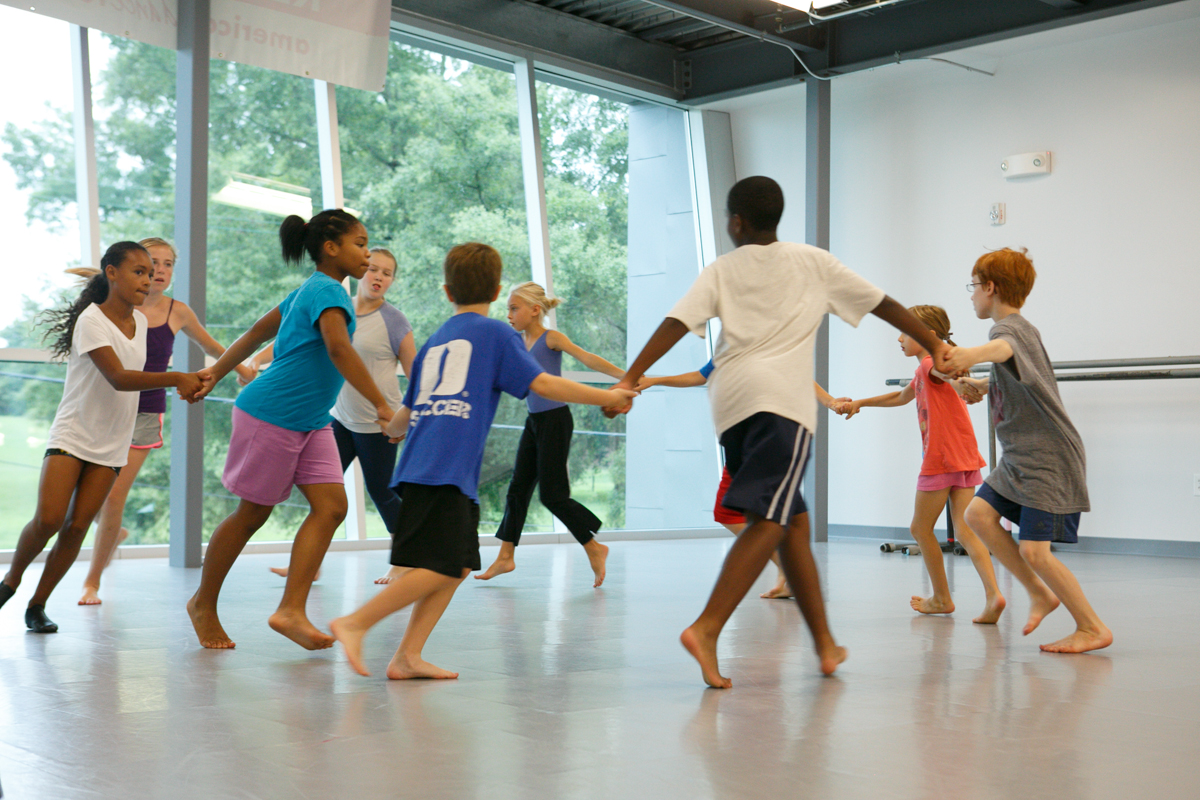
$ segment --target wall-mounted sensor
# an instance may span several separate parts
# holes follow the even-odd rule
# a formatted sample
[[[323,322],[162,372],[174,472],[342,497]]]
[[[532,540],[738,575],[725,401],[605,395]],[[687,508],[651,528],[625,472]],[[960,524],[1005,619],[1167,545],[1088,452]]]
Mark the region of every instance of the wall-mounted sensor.
[[[992,203],[989,216],[991,224],[995,226],[1005,225],[1006,215],[1005,203],[1002,202]]]
[[[1048,174],[1051,170],[1051,152],[1043,151],[1010,156],[1001,162],[1002,173],[1006,178],[1010,178],[1040,174]]]

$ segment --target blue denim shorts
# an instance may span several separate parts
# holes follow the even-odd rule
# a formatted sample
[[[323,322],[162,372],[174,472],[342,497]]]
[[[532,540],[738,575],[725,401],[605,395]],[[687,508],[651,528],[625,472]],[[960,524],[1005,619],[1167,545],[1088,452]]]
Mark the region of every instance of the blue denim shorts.
[[[1044,541],[1062,543],[1077,543],[1080,513],[1064,514],[1057,514],[1022,506],[1001,495],[985,482],[980,487],[975,495],[989,504],[1003,517],[1019,526],[1019,540]]]

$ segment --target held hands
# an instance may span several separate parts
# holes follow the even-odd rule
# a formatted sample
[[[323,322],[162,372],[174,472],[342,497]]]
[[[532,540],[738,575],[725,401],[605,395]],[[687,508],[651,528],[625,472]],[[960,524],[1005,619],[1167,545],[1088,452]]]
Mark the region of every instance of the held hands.
[[[632,409],[633,399],[639,392],[632,387],[629,382],[622,379],[607,392],[612,398],[612,403],[601,408],[607,419],[612,419],[621,414],[626,414]]]
[[[837,413],[841,414],[847,420],[853,417],[860,411],[862,406],[859,401],[854,401],[847,398],[846,400],[839,409],[835,409]]]
[[[200,373],[179,373],[178,378],[177,391],[180,398],[190,403],[194,403],[203,398],[208,393],[203,377]]]
[[[944,346],[939,348],[934,357],[934,368],[951,378],[961,378],[969,375],[969,369],[977,362],[971,358],[970,348]]]
[[[961,378],[953,381],[954,386],[967,405],[979,403],[985,396],[978,383],[968,378]]]
[[[252,361],[236,366],[234,369],[237,375],[237,383],[241,386],[246,386],[258,376],[259,370],[257,363]]]

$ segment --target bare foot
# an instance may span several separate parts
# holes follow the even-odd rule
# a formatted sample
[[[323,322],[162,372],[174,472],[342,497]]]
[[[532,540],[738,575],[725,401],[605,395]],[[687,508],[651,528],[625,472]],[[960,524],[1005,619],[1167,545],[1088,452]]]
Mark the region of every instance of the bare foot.
[[[1060,601],[1047,587],[1044,594],[1035,595],[1031,593],[1031,607],[1028,619],[1023,631],[1023,635],[1028,635],[1036,629],[1045,616],[1052,612],[1059,606]]]
[[[409,568],[403,567],[391,566],[389,570],[385,575],[375,579],[373,583],[381,585],[389,584],[400,577],[407,572]]]
[[[776,584],[776,586],[766,592],[760,594],[760,598],[767,599],[791,599],[795,596],[785,580]]]
[[[838,666],[846,660],[848,656],[848,652],[846,648],[842,646],[833,645],[823,651],[818,649],[821,673],[827,676],[834,674]]]
[[[101,605],[102,601],[98,594],[99,588],[85,583],[83,587],[83,593],[77,604],[83,606]]]
[[[955,609],[954,603],[950,600],[941,600],[933,596],[928,598],[924,598],[917,596],[912,596],[910,600],[910,605],[914,610],[924,614],[947,614],[952,613]]]
[[[366,630],[357,628],[350,624],[347,617],[343,617],[332,620],[330,626],[333,637],[343,645],[349,663],[352,669],[362,676],[370,676],[370,672],[365,667],[362,660],[362,643]]]
[[[392,680],[421,679],[435,679],[439,680],[456,679],[459,674],[440,668],[421,659],[415,659],[403,658],[397,653],[388,665],[386,676]]]
[[[187,603],[187,610],[200,643],[203,647],[211,649],[231,649],[236,646],[223,629],[215,612],[199,609],[194,596]]]
[[[710,639],[697,631],[694,625],[684,630],[680,637],[681,644],[700,664],[704,681],[713,688],[731,688],[733,682],[719,674],[716,651],[716,638]]]
[[[593,588],[599,588],[604,582],[606,575],[606,561],[609,551],[609,547],[592,539],[589,545],[596,545],[585,548],[595,579]]]
[[[276,611],[268,620],[271,628],[308,650],[317,650],[331,648],[335,639],[316,628],[303,614],[287,611]]]
[[[1002,613],[1006,607],[1006,599],[998,593],[988,600],[981,615],[973,619],[973,623],[984,624],[996,624]]]
[[[515,559],[509,558],[498,557],[488,569],[481,574],[473,576],[478,580],[488,580],[499,575],[511,572],[515,570]]]
[[[1087,631],[1079,628],[1072,634],[1053,643],[1041,645],[1040,649],[1045,652],[1066,653],[1079,653],[1106,648],[1111,645],[1113,638],[1111,631],[1106,627],[1102,625],[1098,631]]]
[[[285,578],[288,576],[289,571],[289,567],[270,567],[269,571],[278,576]],[[320,579],[320,571],[319,568],[313,579],[315,581]]]

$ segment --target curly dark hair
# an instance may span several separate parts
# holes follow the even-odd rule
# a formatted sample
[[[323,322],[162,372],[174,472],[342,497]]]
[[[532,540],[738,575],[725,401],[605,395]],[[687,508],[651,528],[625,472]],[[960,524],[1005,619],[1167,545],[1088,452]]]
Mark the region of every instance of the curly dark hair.
[[[42,340],[48,341],[53,358],[64,359],[70,355],[76,321],[81,313],[89,304],[101,304],[107,299],[109,291],[109,283],[106,272],[108,266],[120,267],[132,252],[141,251],[148,254],[146,248],[137,242],[129,241],[123,241],[112,244],[107,250],[101,260],[99,272],[89,277],[78,299],[69,305],[61,308],[48,310],[40,315],[41,319],[49,325]]]

